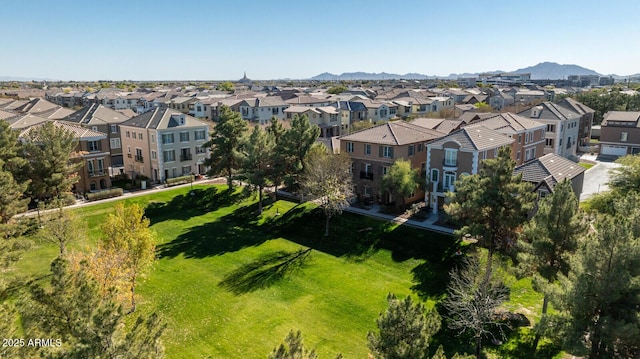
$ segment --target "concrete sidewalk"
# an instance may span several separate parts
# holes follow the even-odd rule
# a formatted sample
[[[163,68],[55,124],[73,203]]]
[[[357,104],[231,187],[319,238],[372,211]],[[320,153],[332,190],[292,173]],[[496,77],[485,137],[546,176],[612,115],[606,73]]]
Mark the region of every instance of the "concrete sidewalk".
[[[441,226],[435,224],[438,220],[438,216],[432,214],[424,221],[419,221],[382,213],[379,212],[379,206],[374,206],[370,209],[366,209],[350,206],[345,209],[345,211],[362,215],[395,222],[401,224],[407,225],[415,228],[424,229],[440,233],[451,235],[453,234],[454,230],[450,228]]]

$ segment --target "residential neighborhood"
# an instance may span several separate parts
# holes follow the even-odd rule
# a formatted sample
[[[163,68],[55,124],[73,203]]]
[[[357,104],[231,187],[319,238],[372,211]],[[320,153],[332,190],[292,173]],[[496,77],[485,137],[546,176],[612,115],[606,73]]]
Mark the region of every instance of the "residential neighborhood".
[[[535,330],[546,323],[548,303],[569,316],[577,312],[549,294],[552,289],[574,303],[580,299],[566,281],[588,281],[565,262],[549,280],[549,290],[532,285],[534,258],[542,248],[555,248],[548,256],[570,255],[584,263],[592,259],[586,249],[633,233],[632,219],[640,186],[634,173],[640,166],[640,106],[624,111],[603,106],[602,97],[634,103],[638,90],[603,87],[558,86],[535,84],[526,73],[424,81],[252,81],[244,74],[238,81],[154,83],[13,84],[0,90],[0,142],[0,181],[7,200],[0,208],[8,243],[33,238],[33,257],[13,244],[8,252],[23,255],[27,271],[46,271],[45,251],[59,251],[58,259],[77,266],[72,283],[90,283],[88,291],[99,309],[122,307],[129,313],[111,312],[122,324],[110,336],[127,332],[126,316],[136,312],[149,324],[136,335],[147,339],[155,358],[163,341],[169,344],[167,357],[182,357],[178,342],[196,343],[199,339],[166,334],[180,327],[193,328],[191,321],[179,318],[187,311],[199,312],[214,305],[219,312],[247,315],[299,325],[299,321],[281,317],[289,309],[306,319],[314,306],[286,307],[287,295],[311,295],[309,278],[316,269],[324,274],[312,278],[314,289],[334,295],[317,314],[327,321],[354,320],[353,314],[365,316],[369,335],[350,335],[347,351],[356,355],[384,350],[379,341],[385,330],[372,331],[415,295],[442,304],[442,335],[455,336],[460,324],[475,332],[502,325],[503,317],[515,318],[499,337],[511,344],[484,339],[440,348],[449,356],[476,351],[477,357],[522,357],[512,347],[539,357],[573,351],[551,331],[536,344]],[[475,299],[489,306],[481,326],[468,325],[454,291],[476,290],[455,279],[462,274],[510,292],[511,298],[497,292],[477,293]],[[12,295],[34,303],[32,307],[15,307],[21,330],[34,334],[38,326],[29,316],[63,310],[50,303],[77,303],[45,288]],[[251,348],[239,328],[216,316],[199,330],[202,336],[220,330]],[[95,237],[77,237],[75,213],[85,213]],[[387,294],[387,312],[352,292]],[[169,329],[135,307],[152,308],[176,323]],[[225,350],[208,347],[191,350],[186,357],[207,353],[218,354]],[[615,242],[635,259],[635,241]],[[126,252],[122,232],[138,244],[134,251]],[[417,322],[435,314],[417,305]],[[38,349],[1,353],[25,358]],[[302,333],[291,331],[284,339],[289,347]],[[272,298],[287,309],[269,314]],[[562,248],[547,244],[560,238],[567,239]],[[220,297],[238,309],[216,306]],[[99,321],[97,311],[78,321]],[[404,299],[398,299],[389,288],[400,288]],[[52,275],[70,275],[54,266]],[[75,285],[63,289],[77,296]],[[253,348],[262,356],[263,343]],[[259,334],[268,337],[273,325]],[[530,271],[520,279],[515,271]],[[527,332],[530,337],[518,337],[517,331]],[[343,348],[338,341],[329,348]]]

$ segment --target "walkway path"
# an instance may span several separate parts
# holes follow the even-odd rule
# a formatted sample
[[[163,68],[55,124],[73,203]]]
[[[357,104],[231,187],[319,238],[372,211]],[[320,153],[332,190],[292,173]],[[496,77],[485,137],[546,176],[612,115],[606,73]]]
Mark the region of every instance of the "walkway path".
[[[421,229],[424,229],[445,234],[452,235],[454,230],[450,228],[441,226],[435,224],[438,220],[438,216],[431,213],[426,220],[420,221],[392,215],[381,213],[380,214],[378,206],[374,206],[370,209],[366,209],[350,206],[345,211],[362,215],[385,220],[391,221],[402,224]]]

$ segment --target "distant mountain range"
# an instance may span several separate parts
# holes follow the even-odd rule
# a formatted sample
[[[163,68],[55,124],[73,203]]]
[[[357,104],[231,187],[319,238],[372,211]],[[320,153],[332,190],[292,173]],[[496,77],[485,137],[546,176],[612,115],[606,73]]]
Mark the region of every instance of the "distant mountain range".
[[[0,81],[6,82],[11,81],[25,82],[28,81],[57,81],[57,80],[45,78],[38,78],[18,77],[4,76],[0,76]]]
[[[477,77],[480,73],[473,73],[451,74],[447,76],[441,76],[427,75],[416,73],[408,73],[403,75],[381,72],[383,73],[373,73],[359,72],[343,73],[339,75],[325,72],[311,78],[311,80],[327,81],[346,80],[398,80],[402,79],[411,80],[442,79],[449,79],[453,80],[462,77]],[[606,76],[596,72],[596,71],[572,64],[560,64],[552,62],[544,62],[536,65],[509,72],[520,73],[531,73],[531,80],[550,79],[565,79],[569,76],[574,75],[587,75]],[[616,79],[624,79],[628,77],[640,76],[639,74],[621,76],[612,74],[607,76],[611,76]],[[495,70],[497,71],[487,71],[482,73],[499,73],[508,71]]]

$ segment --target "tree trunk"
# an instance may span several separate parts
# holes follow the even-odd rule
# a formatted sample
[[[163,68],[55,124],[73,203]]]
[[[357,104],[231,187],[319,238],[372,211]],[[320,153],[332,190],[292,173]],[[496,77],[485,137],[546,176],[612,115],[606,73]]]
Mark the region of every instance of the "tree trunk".
[[[277,192],[278,190],[278,186],[276,183],[274,186],[274,200],[277,201],[278,201],[278,196]]]
[[[262,194],[263,196],[262,190],[262,186],[259,185],[258,187],[259,195],[259,208],[258,210],[259,214],[262,214],[263,210],[262,201]]]
[[[476,357],[477,359],[481,359],[481,336],[477,336],[476,339],[476,343],[475,347],[476,353]]]
[[[131,308],[129,312],[131,313],[135,312],[136,308],[135,293],[136,279],[136,275],[134,274],[131,279],[130,287],[131,297]]]
[[[227,169],[228,173],[227,179],[228,189],[230,192],[233,188],[232,171],[232,169],[230,165]]]
[[[547,295],[545,293],[543,300],[543,305],[542,310],[541,321],[545,319],[548,307],[548,302],[549,300]],[[541,337],[541,335],[539,331],[538,331],[535,336],[534,341],[532,345],[533,352],[535,353],[537,349],[538,344]]]
[[[485,278],[486,283],[489,284],[492,276],[492,258],[494,253],[494,249],[493,240],[489,245],[487,259]]]
[[[326,215],[325,226],[325,232],[324,236],[327,237],[329,236],[329,222],[331,217],[330,215]]]

